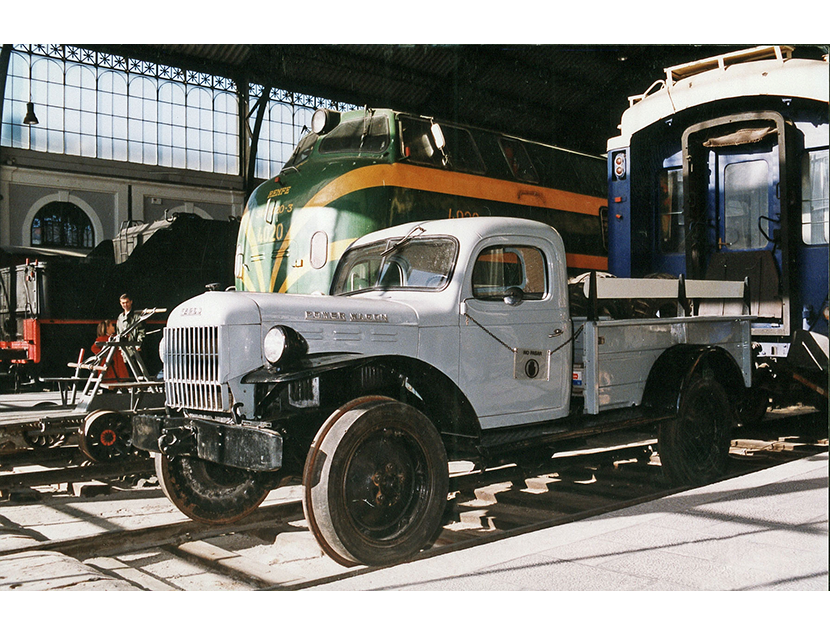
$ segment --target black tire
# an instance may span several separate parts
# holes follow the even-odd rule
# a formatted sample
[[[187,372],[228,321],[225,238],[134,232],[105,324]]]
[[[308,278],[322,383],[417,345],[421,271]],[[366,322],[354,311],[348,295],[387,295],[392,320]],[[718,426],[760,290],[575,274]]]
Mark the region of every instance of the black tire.
[[[111,462],[121,460],[131,454],[132,449],[130,441],[132,432],[130,418],[123,414],[115,411],[97,410],[86,416],[79,437],[79,448],[85,456],[95,462]]]
[[[731,440],[731,408],[725,392],[721,385],[713,379],[698,377],[692,379],[689,385],[683,389],[679,410],[676,417],[660,425],[658,451],[664,473],[672,483],[679,485],[698,485],[711,482],[724,474],[726,470]]]
[[[164,493],[176,507],[191,519],[208,524],[228,524],[244,518],[258,507],[270,491],[264,476],[247,470],[225,466],[190,456],[169,457],[162,453],[156,455],[155,466],[159,482]]]
[[[771,397],[768,391],[763,388],[753,388],[746,391],[736,405],[736,417],[740,424],[744,426],[751,426],[760,424],[769,408],[771,404]]]
[[[334,412],[320,429],[309,451],[304,472],[304,511],[311,530],[326,554],[345,567],[359,564],[386,565],[404,561],[432,543],[440,532],[449,488],[447,456],[440,434],[425,415],[413,407],[391,399],[375,396],[356,399]]]

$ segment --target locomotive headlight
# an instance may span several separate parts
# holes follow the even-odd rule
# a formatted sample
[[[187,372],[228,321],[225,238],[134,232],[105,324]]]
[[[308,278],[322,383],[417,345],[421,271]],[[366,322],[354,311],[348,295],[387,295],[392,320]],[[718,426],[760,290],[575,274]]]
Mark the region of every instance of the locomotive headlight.
[[[275,326],[268,331],[263,341],[263,355],[269,364],[274,365],[290,361],[304,354],[307,350],[307,343],[301,335],[289,327],[283,326]]]
[[[325,109],[318,109],[313,114],[311,122],[311,128],[312,132],[319,135],[331,131],[339,122],[341,113]]]

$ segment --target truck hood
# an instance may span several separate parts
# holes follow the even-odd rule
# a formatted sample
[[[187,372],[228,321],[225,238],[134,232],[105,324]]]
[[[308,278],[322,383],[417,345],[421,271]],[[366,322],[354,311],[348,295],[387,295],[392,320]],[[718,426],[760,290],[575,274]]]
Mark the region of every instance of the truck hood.
[[[294,325],[302,323],[329,323],[333,322],[374,323],[404,326],[417,326],[418,314],[411,306],[394,300],[379,298],[258,293],[230,292],[208,292],[182,303],[173,310],[168,321],[168,326],[175,327],[217,325],[265,325],[287,323]]]

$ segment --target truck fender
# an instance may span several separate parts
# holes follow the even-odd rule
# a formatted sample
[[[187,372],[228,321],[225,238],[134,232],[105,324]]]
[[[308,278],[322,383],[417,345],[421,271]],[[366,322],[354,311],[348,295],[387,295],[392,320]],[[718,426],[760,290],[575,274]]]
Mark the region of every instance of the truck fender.
[[[397,389],[409,394],[407,401],[427,415],[442,435],[449,452],[455,455],[467,455],[480,439],[480,424],[472,406],[454,382],[438,369],[417,359],[393,356],[363,356],[350,353],[321,353],[309,356],[289,368],[276,370],[265,366],[250,372],[242,378],[242,384],[282,384],[328,374],[344,373],[352,379],[361,375],[365,369],[378,369],[388,379],[394,375]],[[339,387],[351,386],[354,393],[349,396],[345,391],[340,395],[341,399],[358,397],[376,393],[379,387],[365,386],[358,387],[353,381],[341,381]],[[394,398],[401,398],[395,394],[386,394]],[[381,390],[380,395],[389,392]]]
[[[678,411],[684,388],[697,376],[711,377],[722,385],[731,402],[735,403],[745,390],[742,373],[736,361],[723,348],[711,346],[677,345],[662,353],[650,370],[643,396],[642,405],[660,414],[672,414]]]

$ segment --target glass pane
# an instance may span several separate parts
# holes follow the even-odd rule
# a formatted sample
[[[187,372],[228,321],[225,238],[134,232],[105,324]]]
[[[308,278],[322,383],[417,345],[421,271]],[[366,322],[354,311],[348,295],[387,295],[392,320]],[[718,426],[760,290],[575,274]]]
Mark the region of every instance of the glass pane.
[[[112,144],[113,152],[113,160],[128,161],[128,146],[126,140],[118,139],[114,139]]]
[[[426,290],[443,288],[449,281],[455,262],[457,243],[450,239],[414,239],[395,248],[394,241],[387,243],[377,243],[349,251],[345,255],[338,268],[337,276],[332,285],[335,295],[375,289],[404,288]]]
[[[763,160],[756,160],[739,163],[733,163],[726,166],[724,176],[724,198],[725,202],[724,219],[724,232],[723,241],[729,250],[760,249],[768,243],[759,230],[759,220],[768,213],[768,195],[769,187],[767,162]],[[768,221],[764,220],[763,224],[768,225]],[[768,227],[763,228],[769,233]]]
[[[517,140],[504,138],[499,140],[499,144],[512,176],[520,180],[537,183],[539,179],[538,175],[523,144]]]
[[[502,300],[508,288],[515,287],[522,289],[524,300],[537,300],[544,297],[547,284],[545,259],[540,250],[530,247],[520,246],[518,247],[496,247],[485,249],[476,260],[473,271],[473,294],[476,298],[490,300]]]
[[[683,178],[682,169],[677,168],[663,172],[659,175],[658,190],[659,199],[657,203],[659,228],[658,229],[660,251],[665,254],[676,253],[681,253],[685,251],[685,225],[683,213]]]
[[[326,135],[320,146],[320,153],[335,152],[349,152],[353,153],[366,152],[379,153],[388,146],[389,138],[388,119],[384,116],[357,119],[339,125]]]
[[[804,158],[802,174],[802,237],[805,244],[826,244],[830,235],[830,210],[828,204],[829,191],[828,180],[830,176],[830,162],[828,158],[828,148],[807,153]]]

